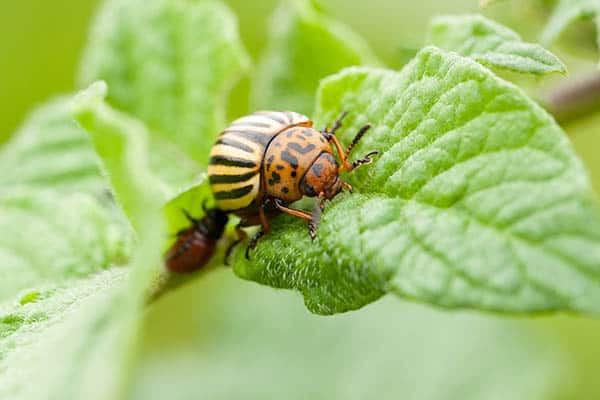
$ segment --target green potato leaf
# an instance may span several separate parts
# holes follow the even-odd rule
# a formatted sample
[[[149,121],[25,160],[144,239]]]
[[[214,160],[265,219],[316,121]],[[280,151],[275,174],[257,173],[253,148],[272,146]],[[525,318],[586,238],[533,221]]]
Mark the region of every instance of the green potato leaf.
[[[313,3],[307,0],[285,1],[276,11],[271,19],[270,30],[265,51],[261,58],[251,90],[252,96],[251,102],[254,109],[290,110],[311,115],[314,105],[314,94],[321,79],[338,71],[344,67],[377,63],[376,58],[364,40],[346,26],[315,8]]]
[[[597,205],[586,174],[566,135],[547,113],[515,86],[502,80],[475,61],[428,46],[400,72],[368,68],[350,68],[323,81],[319,90],[317,117],[318,123],[330,123],[344,109],[350,113],[340,136],[347,145],[359,127],[368,122],[374,125],[355,150],[354,158],[375,149],[382,154],[372,165],[360,168],[345,178],[356,188],[356,193],[338,195],[323,214],[316,241],[311,243],[304,223],[289,218],[277,218],[271,234],[266,236],[247,262],[239,251],[235,271],[240,277],[276,287],[295,288],[303,293],[307,307],[315,313],[328,314],[355,309],[389,293],[450,308],[465,307],[502,312],[530,312],[556,310],[599,313],[600,307],[600,223]]]
[[[80,81],[84,87],[98,80],[105,80],[111,89],[107,99],[109,104],[119,110],[129,112],[145,123],[153,134],[157,134],[166,141],[175,143],[193,159],[201,163],[206,163],[212,139],[224,125],[225,103],[229,90],[248,67],[249,59],[240,42],[235,17],[221,2],[209,0],[205,1],[133,0],[111,0],[104,3],[91,32],[90,41],[81,66]]]
[[[470,57],[487,66],[522,73],[529,73],[538,75],[553,73],[566,73],[566,67],[556,56],[538,44],[523,42],[517,33],[498,23],[479,15],[462,15],[458,16],[443,16],[434,18],[429,26],[428,43],[447,50],[454,51],[464,56]]]
[[[45,104],[32,112],[10,141],[3,146],[0,153],[0,168],[8,173],[0,174],[0,186],[5,188],[12,187],[24,187],[43,190],[51,189],[65,193],[87,192],[99,194],[106,189],[106,183],[100,172],[98,159],[85,132],[73,121],[68,112],[68,99],[60,98]]]
[[[10,298],[20,291],[28,287],[84,277],[115,264],[124,262],[130,254],[132,236],[128,223],[114,202],[99,166],[99,162],[87,134],[70,117],[67,100],[59,99],[42,106],[31,114],[9,142],[0,151],[0,169],[5,172],[0,175],[0,224],[2,231],[0,238],[0,301]]]
[[[16,172],[3,180],[0,201],[0,221],[4,234],[0,240],[0,333],[0,398],[23,399],[96,399],[121,398],[128,378],[128,366],[135,353],[137,330],[143,305],[161,275],[160,260],[162,229],[159,213],[162,199],[145,162],[143,125],[113,110],[103,102],[104,85],[98,84],[78,97],[76,110],[84,123],[93,129],[92,141],[70,116],[69,102],[61,100],[38,110],[0,154],[0,165]],[[132,237],[130,228],[117,206],[101,170],[107,171],[120,203],[133,206],[127,211],[139,233],[129,269],[110,266],[129,257]],[[105,165],[102,170],[93,149],[97,151]],[[98,387],[96,379],[102,379],[103,385]]]
[[[143,231],[146,209],[164,203],[168,197],[169,189],[163,182],[150,171],[150,164],[148,158],[148,141],[149,133],[144,125],[140,121],[114,109],[104,101],[107,94],[107,88],[105,82],[97,82],[78,94],[73,103],[73,114],[77,120],[89,133],[97,153],[100,157],[112,185],[116,198],[135,228],[139,232]]]
[[[541,35],[540,39],[544,44],[548,45],[555,41],[562,32],[570,25],[578,20],[594,18],[598,16],[600,12],[600,1],[596,0],[559,0],[548,22]]]
[[[184,211],[194,218],[201,218],[204,214],[204,207],[209,208],[214,207],[214,201],[211,190],[206,177],[203,177],[201,183],[193,185],[170,199],[163,208],[164,215],[168,226],[167,231],[172,235],[176,234],[181,229],[187,227],[190,223],[186,218]]]
[[[113,268],[85,278],[28,290],[11,302],[0,304],[0,397],[15,399],[59,399],[63,400],[90,399],[120,399],[125,395],[130,377],[130,367],[136,355],[140,324],[147,295],[152,291],[159,276],[160,269],[157,264],[162,237],[158,215],[150,210],[146,212],[145,230],[139,237],[130,269]]]
[[[116,110],[106,103],[107,88],[104,82],[97,82],[77,95],[72,104],[72,111],[76,119],[89,134],[96,150],[102,161],[114,190],[116,199],[121,206],[138,233],[145,230],[146,208],[152,208],[156,211],[162,209],[166,231],[163,249],[170,245],[180,229],[188,227],[190,223],[186,217],[184,211],[197,218],[203,217],[203,204],[210,208],[213,204],[212,195],[206,180],[202,178],[203,184],[195,184],[183,189],[175,189],[152,172],[148,149],[148,139],[150,134],[145,125],[138,120]]]
[[[4,303],[0,308],[0,397],[16,399],[102,399],[123,398],[129,377],[129,367],[136,353],[138,330],[145,303],[162,277],[161,246],[164,232],[160,210],[165,198],[160,189],[160,181],[151,173],[145,151],[147,132],[141,123],[113,109],[103,101],[107,89],[103,83],[98,83],[76,97],[72,110],[90,134],[94,146],[110,179],[116,196],[136,230],[137,238],[129,269],[114,268],[98,274],[89,274],[83,280],[64,279],[56,284],[27,290],[11,302]],[[75,234],[81,235],[81,224],[86,215],[79,204],[68,203],[74,216],[61,222],[80,229]],[[70,239],[64,232],[55,232],[58,241]],[[43,243],[42,247],[54,247],[54,242]],[[53,217],[58,221],[65,216],[58,214]],[[89,236],[99,235],[94,230]]]
[[[85,278],[61,284],[48,285],[29,290],[14,300],[0,305],[0,397],[8,399],[73,399],[88,398],[101,399],[114,398],[115,382],[122,379],[123,359],[119,352],[129,352],[127,348],[118,345],[117,331],[113,331],[116,327],[110,319],[125,304],[115,301],[117,289],[123,286],[128,271],[123,268],[113,268]],[[97,379],[103,379],[103,385],[85,386],[83,382],[93,382]],[[22,303],[25,298],[36,300]],[[102,363],[112,363],[110,369]]]

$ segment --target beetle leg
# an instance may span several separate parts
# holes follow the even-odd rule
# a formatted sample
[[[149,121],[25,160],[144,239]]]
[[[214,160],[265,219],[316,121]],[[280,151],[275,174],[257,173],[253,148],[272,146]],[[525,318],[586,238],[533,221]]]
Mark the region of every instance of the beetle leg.
[[[315,205],[314,210],[311,217],[312,217],[308,224],[310,237],[313,241],[316,238],[317,230],[320,220],[322,212],[325,207],[325,196],[323,192],[321,192],[315,201]]]
[[[307,221],[311,221],[312,219],[312,214],[309,213],[305,211],[290,208],[283,205],[280,200],[276,199],[275,199],[274,203],[277,209],[283,212],[288,214],[302,219]]]
[[[246,232],[242,229],[241,224],[242,226],[242,222],[240,222],[235,228],[237,236],[237,239],[229,245],[225,253],[224,262],[225,265],[230,265],[229,260],[232,251],[238,244],[247,239],[248,236]]]
[[[351,195],[353,192],[353,187],[351,185],[344,181],[341,181],[341,185],[347,190],[348,190]]]
[[[339,167],[339,171],[351,171],[352,169],[352,165],[348,162],[347,155],[343,148],[341,143],[338,138],[334,135],[333,134],[329,134],[328,136],[328,140],[332,142],[333,142],[334,145],[340,158],[341,162],[342,165]]]
[[[265,231],[264,230],[260,230],[252,237],[249,244],[246,249],[245,254],[246,259],[249,260],[249,252],[255,248],[257,244],[259,239],[263,237],[265,235]]]
[[[263,237],[266,234],[270,232],[270,225],[265,213],[265,208],[271,200],[268,198],[263,199],[258,211],[262,229],[254,235],[251,239],[249,244],[246,249],[245,254],[246,259],[249,260],[249,252],[255,248],[257,244],[259,239]]]
[[[372,156],[379,154],[379,151],[372,151],[360,159],[355,161],[351,163],[348,160],[348,155],[364,134],[370,127],[370,125],[365,125],[357,134],[346,152],[343,149],[340,141],[336,136],[330,135],[329,138],[333,143],[340,157],[342,165],[339,168],[339,172],[344,171],[349,172],[362,165],[372,163]]]
[[[316,229],[320,215],[320,210],[322,207],[319,199],[314,209],[319,209],[319,213],[314,213],[312,214],[305,211],[294,209],[284,206],[280,200],[276,199],[275,198],[274,203],[277,209],[283,212],[293,216],[304,220],[308,222],[310,236],[313,241],[316,236]]]
[[[262,229],[265,233],[269,233],[270,231],[270,225],[264,211],[265,208],[268,203],[268,200],[265,200],[259,209],[259,216],[262,228]]]

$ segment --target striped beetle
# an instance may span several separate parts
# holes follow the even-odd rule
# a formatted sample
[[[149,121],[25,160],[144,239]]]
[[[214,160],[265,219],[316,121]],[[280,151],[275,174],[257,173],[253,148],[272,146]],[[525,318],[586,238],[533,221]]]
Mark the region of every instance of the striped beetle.
[[[228,249],[226,260],[232,248],[247,237],[243,227],[261,225],[262,229],[251,240],[246,252],[248,259],[248,251],[256,246],[258,240],[269,231],[269,219],[282,212],[307,221],[311,238],[316,238],[316,228],[325,200],[331,199],[344,188],[351,192],[353,187],[340,179],[339,172],[351,171],[361,165],[370,163],[377,152],[373,151],[357,161],[349,162],[348,157],[354,147],[371,126],[367,124],[361,128],[345,152],[335,133],[341,126],[345,111],[331,129],[315,130],[312,121],[306,116],[293,112],[260,111],[236,120],[221,133],[211,151],[208,169],[209,182],[218,208],[227,213],[232,213],[242,218],[236,228],[238,239]],[[317,197],[313,213],[287,207],[292,203],[304,196]],[[332,143],[340,159],[340,165],[333,155]]]

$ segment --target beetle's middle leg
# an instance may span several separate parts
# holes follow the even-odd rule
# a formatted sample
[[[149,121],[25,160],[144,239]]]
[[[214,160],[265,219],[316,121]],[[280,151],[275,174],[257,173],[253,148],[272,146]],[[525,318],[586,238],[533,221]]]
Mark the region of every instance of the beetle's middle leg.
[[[230,244],[226,250],[224,260],[224,264],[228,266],[229,264],[230,266],[229,259],[232,251],[238,244],[247,239],[248,236],[246,232],[242,229],[243,221],[243,220],[236,225],[235,229],[237,237],[237,239]]]
[[[362,127],[358,131],[353,140],[345,152],[341,143],[338,138],[334,135],[330,133],[328,134],[328,138],[334,145],[340,158],[342,164],[339,168],[340,172],[343,171],[347,171],[349,172],[361,165],[370,163],[372,161],[371,157],[379,153],[376,151],[372,151],[362,158],[354,162],[350,163],[348,159],[351,152],[356,145],[361,139],[367,131],[371,128],[371,124],[367,124]]]
[[[265,213],[265,207],[269,204],[269,199],[265,198],[262,201],[258,211],[261,225],[261,230],[256,233],[251,239],[246,249],[245,256],[249,261],[249,252],[254,249],[257,245],[259,239],[270,232],[270,225]]]

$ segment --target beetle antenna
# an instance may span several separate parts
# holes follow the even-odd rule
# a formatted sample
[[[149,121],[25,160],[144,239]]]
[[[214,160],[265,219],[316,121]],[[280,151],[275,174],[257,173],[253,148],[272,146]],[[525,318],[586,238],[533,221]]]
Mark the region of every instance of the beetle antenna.
[[[362,138],[367,131],[371,128],[371,124],[367,124],[363,126],[362,126],[357,133],[348,148],[346,152],[347,156],[349,156],[349,155],[353,149],[358,143]]]
[[[330,132],[333,135],[335,135],[335,132],[342,126],[342,122],[343,120],[347,115],[348,114],[346,110],[345,109],[335,122]]]

